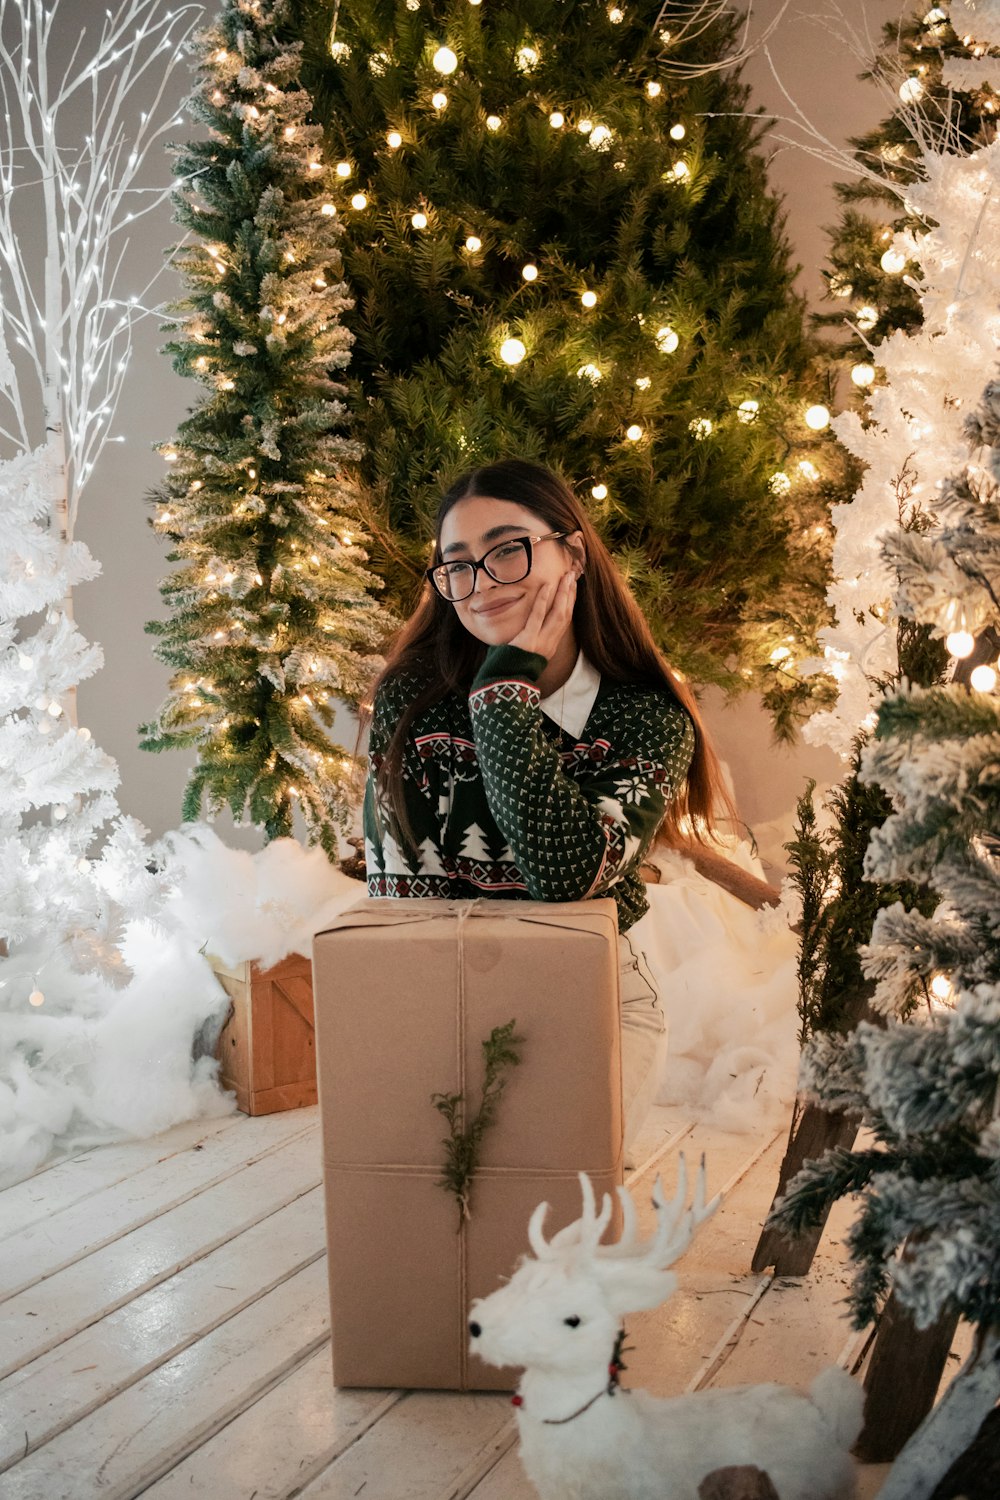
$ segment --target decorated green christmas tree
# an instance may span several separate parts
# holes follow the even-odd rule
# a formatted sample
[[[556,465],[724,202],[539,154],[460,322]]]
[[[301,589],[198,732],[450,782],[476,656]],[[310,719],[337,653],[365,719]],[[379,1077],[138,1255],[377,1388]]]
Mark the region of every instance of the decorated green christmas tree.
[[[307,47],[303,66],[339,177],[345,273],[356,302],[346,321],[357,337],[351,371],[373,555],[401,609],[409,607],[419,586],[442,480],[469,465],[513,453],[557,465],[586,499],[672,661],[698,682],[761,687],[785,733],[806,703],[829,700],[827,681],[801,682],[793,669],[826,618],[822,596],[828,547],[823,504],[839,491],[842,459],[824,431],[828,390],[794,290],[779,202],[770,194],[759,145],[762,129],[731,66],[736,23],[723,4],[703,6],[678,27],[657,4],[610,5],[593,0],[568,8],[541,0],[498,6],[456,0],[431,8],[417,0],[346,7],[295,0]]]
[[[351,304],[341,277],[341,235],[333,172],[324,162],[321,128],[309,122],[311,100],[298,81],[300,46],[287,38],[287,0],[226,0],[216,21],[196,39],[197,85],[188,107],[207,132],[179,148],[178,172],[186,181],[175,197],[176,220],[194,236],[177,258],[187,285],[167,348],[177,370],[208,388],[171,443],[160,447],[170,473],[155,493],[155,529],[174,544],[169,557],[180,564],[160,588],[171,614],[146,626],[157,639],[156,654],[174,669],[167,698],[155,722],[143,727],[143,748],[194,747],[199,755],[183,801],[186,820],[227,807],[261,826],[268,838],[291,833],[298,808],[310,836],[333,856],[353,803],[353,759],[330,735],[337,702],[356,703],[370,679],[391,617],[374,595],[380,583],[369,569],[353,471],[361,451],[349,434],[342,371],[349,362],[352,338],[342,319]]]

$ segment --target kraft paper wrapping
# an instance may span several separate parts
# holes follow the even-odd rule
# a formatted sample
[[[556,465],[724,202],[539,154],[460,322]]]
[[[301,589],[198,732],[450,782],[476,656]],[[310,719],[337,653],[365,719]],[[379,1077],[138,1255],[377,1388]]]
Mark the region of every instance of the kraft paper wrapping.
[[[579,1170],[589,1172],[599,1195],[622,1181],[623,1141],[616,906],[612,899],[570,903],[366,899],[314,939],[317,1066],[322,1122],[335,1385],[509,1390],[517,1383],[515,1371],[492,1369],[468,1352],[468,1306],[497,1287],[527,1250],[527,1223],[538,1202],[549,1201],[546,1235],[580,1216]],[[509,1071],[496,1125],[486,1135],[471,1197],[471,1217],[460,1227],[456,1197],[440,1186],[448,1125],[430,1101],[433,1093],[461,1093],[475,1113],[483,1084],[482,1041],[513,1017],[522,1040],[520,1065]],[[618,1233],[617,1212],[607,1236]]]

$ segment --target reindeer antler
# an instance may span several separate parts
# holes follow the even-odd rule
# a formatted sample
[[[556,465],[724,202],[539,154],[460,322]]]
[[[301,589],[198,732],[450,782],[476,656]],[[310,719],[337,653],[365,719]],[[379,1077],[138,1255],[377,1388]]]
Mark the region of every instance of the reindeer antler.
[[[556,1233],[549,1242],[545,1240],[542,1228],[549,1206],[547,1202],[540,1204],[534,1211],[528,1225],[529,1244],[538,1260],[552,1260],[568,1249],[577,1248],[592,1255],[598,1252],[599,1242],[610,1221],[612,1209],[610,1194],[603,1195],[600,1213],[596,1210],[596,1199],[592,1183],[583,1171],[579,1175],[583,1197],[583,1212],[580,1218]]]
[[[625,1224],[621,1238],[615,1245],[597,1247],[595,1253],[603,1259],[634,1260],[657,1269],[666,1269],[687,1249],[698,1226],[715,1212],[721,1202],[721,1194],[716,1195],[709,1203],[705,1204],[706,1182],[705,1158],[702,1154],[692,1205],[685,1213],[684,1208],[687,1196],[687,1163],[683,1152],[679,1155],[678,1182],[674,1197],[666,1203],[661,1176],[657,1176],[653,1191],[653,1202],[657,1217],[657,1227],[650,1239],[641,1242],[637,1237],[637,1215],[631,1195],[622,1186],[617,1189],[622,1205]]]

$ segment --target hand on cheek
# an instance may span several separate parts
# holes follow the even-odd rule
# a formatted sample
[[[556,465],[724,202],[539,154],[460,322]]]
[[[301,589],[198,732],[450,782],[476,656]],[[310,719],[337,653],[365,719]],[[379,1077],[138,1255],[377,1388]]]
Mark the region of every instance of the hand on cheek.
[[[574,568],[569,568],[556,584],[546,583],[539,588],[527,620],[521,631],[512,639],[511,644],[551,659],[571,622],[576,595],[577,580]]]

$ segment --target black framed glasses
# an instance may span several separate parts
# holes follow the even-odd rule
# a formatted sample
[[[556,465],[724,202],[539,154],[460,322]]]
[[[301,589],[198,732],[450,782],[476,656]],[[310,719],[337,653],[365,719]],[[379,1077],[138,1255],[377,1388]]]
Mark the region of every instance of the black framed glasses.
[[[532,546],[545,540],[563,538],[569,534],[560,530],[548,534],[508,538],[487,551],[479,561],[467,560],[439,563],[426,570],[426,576],[439,595],[449,602],[459,602],[471,596],[475,590],[477,573],[481,568],[495,581],[501,584],[517,583],[529,575],[532,564]]]

